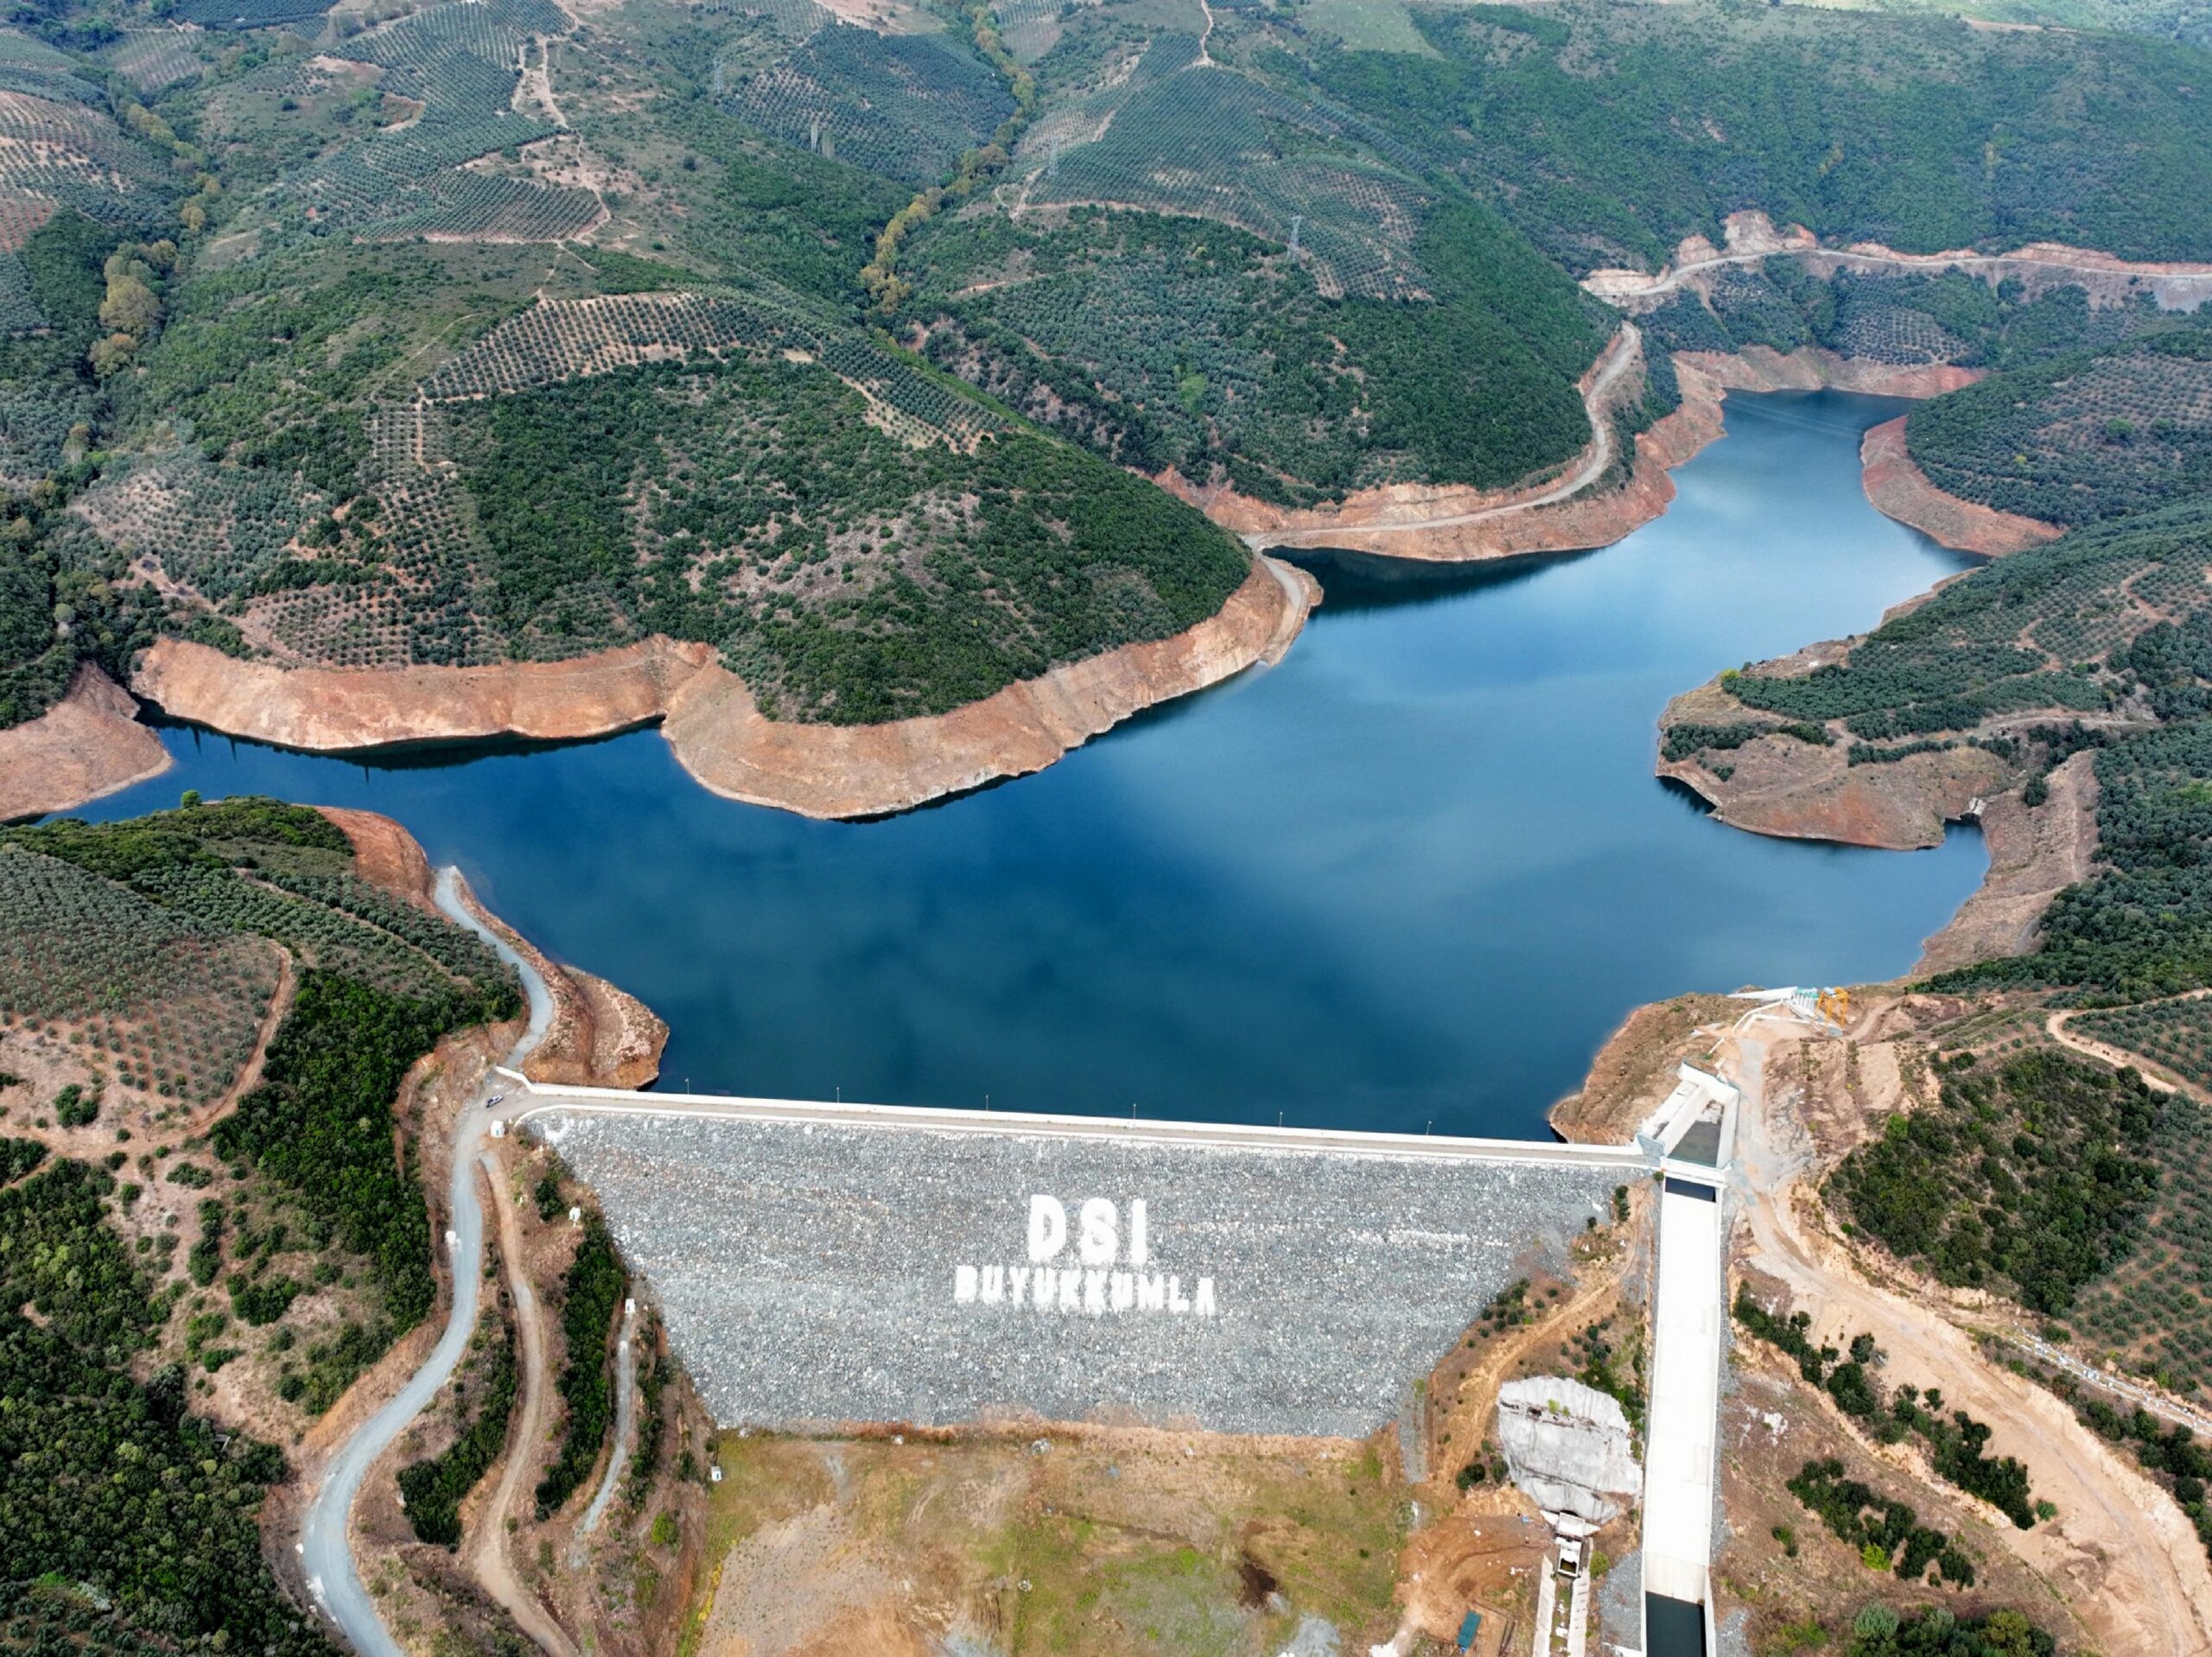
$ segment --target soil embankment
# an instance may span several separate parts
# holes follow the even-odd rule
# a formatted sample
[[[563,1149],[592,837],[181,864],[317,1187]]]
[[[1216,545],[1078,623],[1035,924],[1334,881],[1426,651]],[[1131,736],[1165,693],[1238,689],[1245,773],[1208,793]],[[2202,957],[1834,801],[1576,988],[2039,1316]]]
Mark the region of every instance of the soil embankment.
[[[2048,776],[2049,797],[2042,807],[2028,808],[2016,790],[1986,800],[1978,816],[1990,863],[1983,881],[1946,925],[1926,941],[1915,975],[1942,972],[1983,960],[2024,953],[2031,947],[2047,908],[2058,892],[2088,877],[2095,856],[2097,790],[2093,754],[2085,752],[2069,759]]]
[[[1941,491],[1912,460],[1906,447],[1905,417],[1901,417],[1871,429],[1863,439],[1861,454],[1864,486],[1870,502],[1887,516],[1919,530],[1948,548],[1993,557],[2055,540],[2065,531],[2059,526],[1961,499]]]
[[[2018,773],[1986,749],[1965,745],[1916,754],[1891,763],[1850,765],[1847,737],[1821,747],[1776,733],[1715,754],[1656,762],[1655,773],[1685,784],[1707,801],[1719,821],[1750,832],[1896,850],[1923,849],[1942,844],[1947,824],[1973,817],[1980,828],[1990,863],[1983,881],[1945,925],[1926,941],[1915,975],[1939,972],[2030,949],[2049,902],[2061,890],[2088,877],[2096,851],[2096,786],[2092,754],[2077,754],[2048,774],[2048,800],[2031,809],[2021,799]],[[1672,699],[1659,721],[1662,731],[1675,724],[1729,725],[1745,718],[1745,709],[1716,680]],[[1846,645],[1832,640],[1765,665],[1771,671],[1797,675],[1844,658]],[[2002,734],[2050,717],[2031,711],[1986,727],[1989,734]]]
[[[714,793],[824,819],[878,816],[1040,769],[1139,710],[1224,681],[1255,663],[1280,661],[1319,597],[1319,585],[1304,573],[1263,557],[1217,614],[1180,634],[1070,663],[944,714],[861,727],[809,726],[767,720],[737,677],[711,668],[688,684],[670,708],[665,732],[686,769]]]
[[[772,721],[762,714],[741,680],[718,664],[711,647],[657,639],[570,662],[392,671],[290,669],[236,660],[204,646],[164,638],[145,655],[133,686],[170,714],[245,738],[317,752],[505,736],[572,740],[659,721],[680,762],[705,787],[725,797],[823,818],[861,817],[895,811],[1040,768],[1146,707],[1212,685],[1256,663],[1280,661],[1319,597],[1319,585],[1301,572],[1262,557],[1219,613],[1181,633],[1066,664],[946,714],[873,726],[844,727]]]
[[[286,667],[238,660],[206,646],[163,638],[149,651],[133,676],[133,688],[170,714],[241,737],[311,751],[361,750],[417,742],[511,736],[555,740],[581,739],[640,726],[663,715],[677,690],[713,663],[712,648],[655,640],[567,662],[506,663],[491,667],[358,670]]]
[[[1742,1011],[1742,1006],[1718,994],[1691,994],[1637,1006],[1599,1048],[1580,1089],[1556,1101],[1548,1114],[1548,1124],[1559,1137],[1571,1143],[1614,1145],[1628,1144],[1643,1123],[1676,1087],[1680,1063],[1708,1064],[1717,1031]]]
[[[79,666],[64,697],[40,718],[0,731],[0,822],[70,809],[159,774],[170,765],[169,756],[152,731],[138,722],[133,699],[97,668],[88,663]]]
[[[1827,390],[1923,400],[1959,389],[1982,378],[1986,371],[1942,364],[1899,365],[1863,358],[1842,356],[1821,347],[1802,346],[1785,354],[1765,346],[1750,346],[1734,352],[1686,352],[1675,353],[1678,370],[1690,367],[1724,390],[1760,393]]]
[[[1643,395],[1641,335],[1624,326],[1583,378],[1580,390],[1592,429],[1592,439],[1558,479],[1516,490],[1486,492],[1464,486],[1394,485],[1356,492],[1335,505],[1303,510],[1278,507],[1222,488],[1201,488],[1170,472],[1160,481],[1255,547],[1322,547],[1431,562],[1470,562],[1609,545],[1663,512],[1675,493],[1667,473],[1722,435],[1719,388],[1696,371],[1681,375],[1681,406],[1637,437],[1624,480],[1612,489],[1597,487],[1618,467],[1614,414]]]

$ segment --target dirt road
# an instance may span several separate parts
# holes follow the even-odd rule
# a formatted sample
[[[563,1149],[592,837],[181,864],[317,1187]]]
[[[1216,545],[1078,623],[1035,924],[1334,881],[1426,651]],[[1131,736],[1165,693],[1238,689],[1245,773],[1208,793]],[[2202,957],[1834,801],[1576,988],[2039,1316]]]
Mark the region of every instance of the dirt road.
[[[1953,268],[1986,271],[2046,271],[2082,277],[2109,277],[2139,273],[2151,280],[2196,294],[2212,285],[2212,266],[2174,265],[2139,267],[2092,254],[2071,257],[2055,249],[2042,252],[1906,254],[1889,250],[1840,249],[1821,246],[1764,246],[1745,251],[1720,251],[1668,266],[1651,276],[1617,270],[1593,273],[1583,285],[1611,301],[1662,297],[1677,290],[1688,277],[1718,268],[1757,264],[1775,257],[1817,257],[1863,270],[1938,272]]]
[[[2212,1654],[2212,1565],[2176,1503],[2081,1424],[2056,1396],[1982,1360],[1968,1335],[1927,1307],[1873,1286],[1859,1275],[1840,1246],[1806,1216],[1819,1203],[1807,1178],[1813,1171],[1811,1144],[1785,1100],[1770,1098],[1764,1081],[1764,1042],[1746,1035],[1731,1041],[1744,1099],[1737,1142],[1737,1194],[1744,1207],[1745,1260],[1786,1284],[1798,1308],[1813,1314],[1815,1336],[1843,1344],[1861,1330],[1874,1332],[1885,1354],[1889,1385],[1940,1386],[1947,1400],[1992,1425],[1993,1453],[2015,1455],[2029,1465],[2036,1495],[2057,1505],[2059,1517],[2027,1533],[2006,1532],[2024,1561],[2056,1586],[2104,1652],[2192,1657]]]
[[[613,1444],[599,1487],[578,1524],[569,1553],[571,1566],[582,1567],[587,1557],[586,1544],[613,1497],[629,1459],[636,1404],[635,1311],[626,1310],[618,1338],[616,1362],[616,1406]],[[634,1300],[627,1300],[625,1305],[633,1307]]]
[[[2150,1085],[2165,1093],[2186,1091],[2187,1083],[2145,1056],[2072,1032],[2070,1024],[2075,1012],[2053,1013],[2046,1021],[2046,1030],[2055,1042],[2074,1051],[2116,1067],[2133,1066]],[[2201,989],[2168,999],[2177,1001],[2196,1000],[2212,994],[2212,991]],[[2164,1003],[2145,1003],[2152,1006]]]
[[[523,1241],[512,1196],[495,1159],[488,1151],[480,1157],[499,1230],[501,1254],[518,1333],[522,1373],[519,1419],[511,1426],[508,1450],[495,1492],[470,1537],[463,1559],[469,1571],[542,1650],[571,1657],[575,1647],[521,1583],[507,1554],[507,1521],[526,1478],[536,1470],[536,1448],[545,1444],[549,1370],[544,1319],[524,1263]]]

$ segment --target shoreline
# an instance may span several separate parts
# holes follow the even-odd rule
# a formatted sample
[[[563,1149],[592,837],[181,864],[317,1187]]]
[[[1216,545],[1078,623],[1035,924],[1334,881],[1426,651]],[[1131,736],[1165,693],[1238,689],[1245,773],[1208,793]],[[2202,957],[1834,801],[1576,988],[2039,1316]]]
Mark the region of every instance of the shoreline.
[[[1940,847],[1952,826],[1971,821],[1982,835],[1988,862],[1981,880],[1923,945],[1906,976],[1916,977],[2029,950],[2050,898],[2088,876],[2096,854],[2096,787],[2092,753],[2076,754],[2050,773],[2050,800],[2034,809],[2022,803],[2012,770],[1987,751],[1965,746],[1916,754],[1890,765],[1850,766],[1846,746],[1817,747],[1776,734],[1730,751],[1731,775],[1717,778],[1695,759],[1655,759],[1653,775],[1686,786],[1705,802],[1717,822],[1732,829],[1775,838],[1817,841],[1897,853]],[[1743,714],[1716,679],[1672,698],[1659,719],[1658,730],[1680,722],[1724,724]],[[1840,657],[1845,645],[1832,640],[1777,660],[1783,671],[1801,672]],[[2017,716],[2022,725],[2049,716],[2031,713]]]
[[[1330,506],[1300,510],[1277,507],[1221,486],[1200,487],[1170,470],[1158,482],[1260,551],[1279,549],[1351,551],[1424,563],[1460,563],[1588,549],[1611,544],[1665,512],[1675,492],[1667,474],[1722,435],[1721,387],[1695,370],[1682,378],[1681,405],[1634,438],[1626,475],[1614,488],[1592,492],[1619,467],[1614,416],[1644,384],[1642,334],[1626,321],[1584,375],[1578,388],[1593,435],[1556,478],[1508,490],[1481,490],[1465,486],[1391,485],[1360,491]]]
[[[1223,488],[1202,489],[1171,472],[1160,482],[1256,549],[1324,549],[1354,552],[1419,564],[1476,563],[1598,549],[1612,544],[1665,514],[1675,495],[1669,473],[1723,436],[1725,394],[1828,390],[1922,400],[1973,384],[1986,371],[1947,365],[1897,365],[1805,346],[1787,354],[1760,346],[1733,352],[1674,352],[1682,399],[1678,408],[1635,436],[1627,477],[1611,489],[1595,488],[1615,467],[1612,419],[1622,384],[1641,384],[1641,336],[1626,326],[1585,379],[1585,403],[1596,434],[1560,481],[1501,492],[1453,486],[1393,486],[1361,492],[1334,506],[1300,511],[1277,508]],[[1892,512],[1941,541],[1944,536]]]
[[[570,662],[361,672],[242,662],[204,646],[164,638],[145,654],[131,689],[166,715],[232,736],[301,752],[357,753],[492,740],[578,741],[658,724],[681,765],[702,786],[721,797],[826,819],[884,816],[1039,769],[1146,708],[1214,685],[1256,663],[1280,662],[1321,594],[1311,575],[1257,556],[1247,577],[1217,613],[1181,633],[1070,663],[946,714],[857,727],[780,722],[763,716],[740,677],[721,666],[711,646],[657,638]],[[161,763],[99,790],[106,793],[167,767],[168,754],[144,724],[111,717],[91,744],[149,744]],[[26,807],[22,816],[67,809],[94,795],[61,800],[49,796]],[[0,780],[10,735],[0,732]],[[14,802],[0,790],[0,816]]]
[[[2061,526],[1961,499],[1940,490],[1912,460],[1906,447],[1906,416],[1868,429],[1861,447],[1862,482],[1869,501],[1882,513],[1952,549],[1989,557],[2001,556],[2054,540],[2065,532]]]

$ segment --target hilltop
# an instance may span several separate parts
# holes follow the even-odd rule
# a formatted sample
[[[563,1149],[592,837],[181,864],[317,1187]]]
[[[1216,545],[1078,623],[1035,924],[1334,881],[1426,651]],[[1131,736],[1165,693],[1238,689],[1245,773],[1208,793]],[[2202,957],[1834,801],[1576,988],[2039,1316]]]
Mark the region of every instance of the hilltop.
[[[2016,294],[1955,273],[1883,283],[1748,267],[1644,315],[1637,333],[1574,280],[1601,265],[1643,264],[1752,210],[1803,223],[1816,243],[1872,238],[1914,251],[2057,238],[2135,259],[2202,257],[2202,103],[2176,91],[2181,49],[2125,36],[1987,35],[1948,23],[1711,7],[1412,8],[1374,38],[1346,38],[1328,13],[1116,1],[1058,11],[877,5],[846,19],[806,0],[566,12],[547,0],[493,0],[395,12],[271,0],[162,28],[151,15],[54,8],[0,37],[0,724],[34,721],[80,683],[72,729],[101,729],[85,666],[207,720],[251,695],[277,740],[353,726],[391,740],[476,733],[519,675],[572,707],[549,731],[594,730],[587,682],[636,654],[665,664],[626,718],[664,717],[694,771],[741,797],[884,809],[1039,763],[1130,711],[1280,651],[1307,602],[1207,517],[1261,544],[1387,530],[1420,556],[1488,556],[1603,541],[1664,507],[1663,471],[1711,434],[1716,391],[1672,358],[1807,341],[1867,360],[1993,366],[2119,343],[2138,312],[2050,283]],[[863,732],[883,728],[899,752],[963,743],[959,763],[875,778]],[[1043,711],[1077,671],[1078,719]],[[144,770],[121,752],[87,788]],[[437,693],[410,711],[404,674]]]

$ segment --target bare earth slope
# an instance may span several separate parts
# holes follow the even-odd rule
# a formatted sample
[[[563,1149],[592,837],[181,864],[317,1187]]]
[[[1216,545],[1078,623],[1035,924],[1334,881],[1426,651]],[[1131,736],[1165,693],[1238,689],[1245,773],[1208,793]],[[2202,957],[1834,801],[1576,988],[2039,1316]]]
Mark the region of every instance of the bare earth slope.
[[[658,720],[681,764],[713,792],[817,817],[857,817],[893,811],[1042,767],[1145,707],[1211,685],[1256,663],[1280,660],[1320,594],[1310,576],[1261,558],[1219,613],[1180,634],[1071,663],[948,714],[880,725],[842,727],[772,721],[762,715],[742,682],[715,661],[710,648],[657,640],[569,662],[383,671],[283,668],[239,661],[203,646],[165,638],[146,654],[133,685],[169,714],[245,738],[323,752],[509,734],[561,740],[623,730]]]
[[[1890,765],[1849,766],[1844,743],[1821,748],[1783,736],[1767,736],[1747,743],[1730,754],[1733,771],[1725,780],[1691,759],[1657,761],[1656,774],[1681,782],[1708,801],[1720,821],[1756,833],[1898,850],[1923,848],[1941,844],[1945,822],[1967,816],[1976,797],[1993,792],[2006,781],[2005,767],[1982,749],[1961,748],[1917,754]],[[1715,681],[1673,698],[1659,719],[1662,730],[1678,724],[1723,724],[1745,717],[1741,708]],[[1817,644],[1768,665],[1778,673],[1799,674],[1840,657],[1845,646],[1838,642]]]
[[[1703,235],[1682,240],[1673,259],[1656,275],[1622,268],[1594,270],[1582,281],[1586,290],[1618,304],[1656,302],[1729,266],[1751,264],[1777,255],[1796,256],[1816,275],[1827,276],[1840,269],[1903,273],[1963,270],[1992,281],[2017,276],[2032,291],[2060,285],[2082,285],[2099,299],[2146,287],[2164,304],[2183,307],[2212,295],[2212,266],[2185,263],[2131,262],[2098,251],[2047,243],[2031,244],[2002,254],[1963,249],[1922,254],[1902,253],[1874,242],[1826,248],[1802,225],[1778,230],[1765,213],[1751,211],[1730,214],[1725,222],[1725,246],[1717,248]]]
[[[2000,556],[2057,538],[2063,531],[2059,526],[1958,498],[1937,488],[1912,460],[1906,448],[1905,419],[1902,416],[1869,429],[1863,441],[1861,454],[1864,486],[1869,500],[1885,515],[1924,533],[1948,548],[1986,556]]]
[[[2212,1647],[2212,1571],[2177,1506],[2075,1419],[2064,1402],[2032,1383],[1983,1362],[1970,1335],[1919,1301],[1866,1281],[1826,1226],[1812,1184],[1820,1171],[1802,1124],[1770,1090],[1795,1066],[1768,1063],[1764,1043],[1745,1038],[1737,1072],[1745,1089],[1737,1147],[1745,1209],[1740,1260],[1786,1284],[1795,1305],[1812,1314],[1814,1340],[1847,1342],[1861,1330],[1874,1331],[1885,1354],[1888,1385],[1941,1386],[1948,1406],[1965,1409],[1993,1429],[1993,1453],[2015,1454],[2029,1463],[2037,1493],[2056,1504],[2057,1518],[2008,1540],[2024,1560],[2056,1588],[2107,1651],[2196,1656]]]
[[[132,699],[95,666],[80,665],[65,697],[38,719],[0,731],[0,822],[68,809],[158,774],[170,765],[168,754],[152,732],[137,721]]]
[[[1888,397],[1927,398],[1955,390],[1982,378],[1984,371],[1945,364],[1895,365],[1858,357],[1846,357],[1818,346],[1802,346],[1786,354],[1767,346],[1752,345],[1733,352],[1677,352],[1677,365],[1695,369],[1726,390],[1755,392],[1831,390]]]

